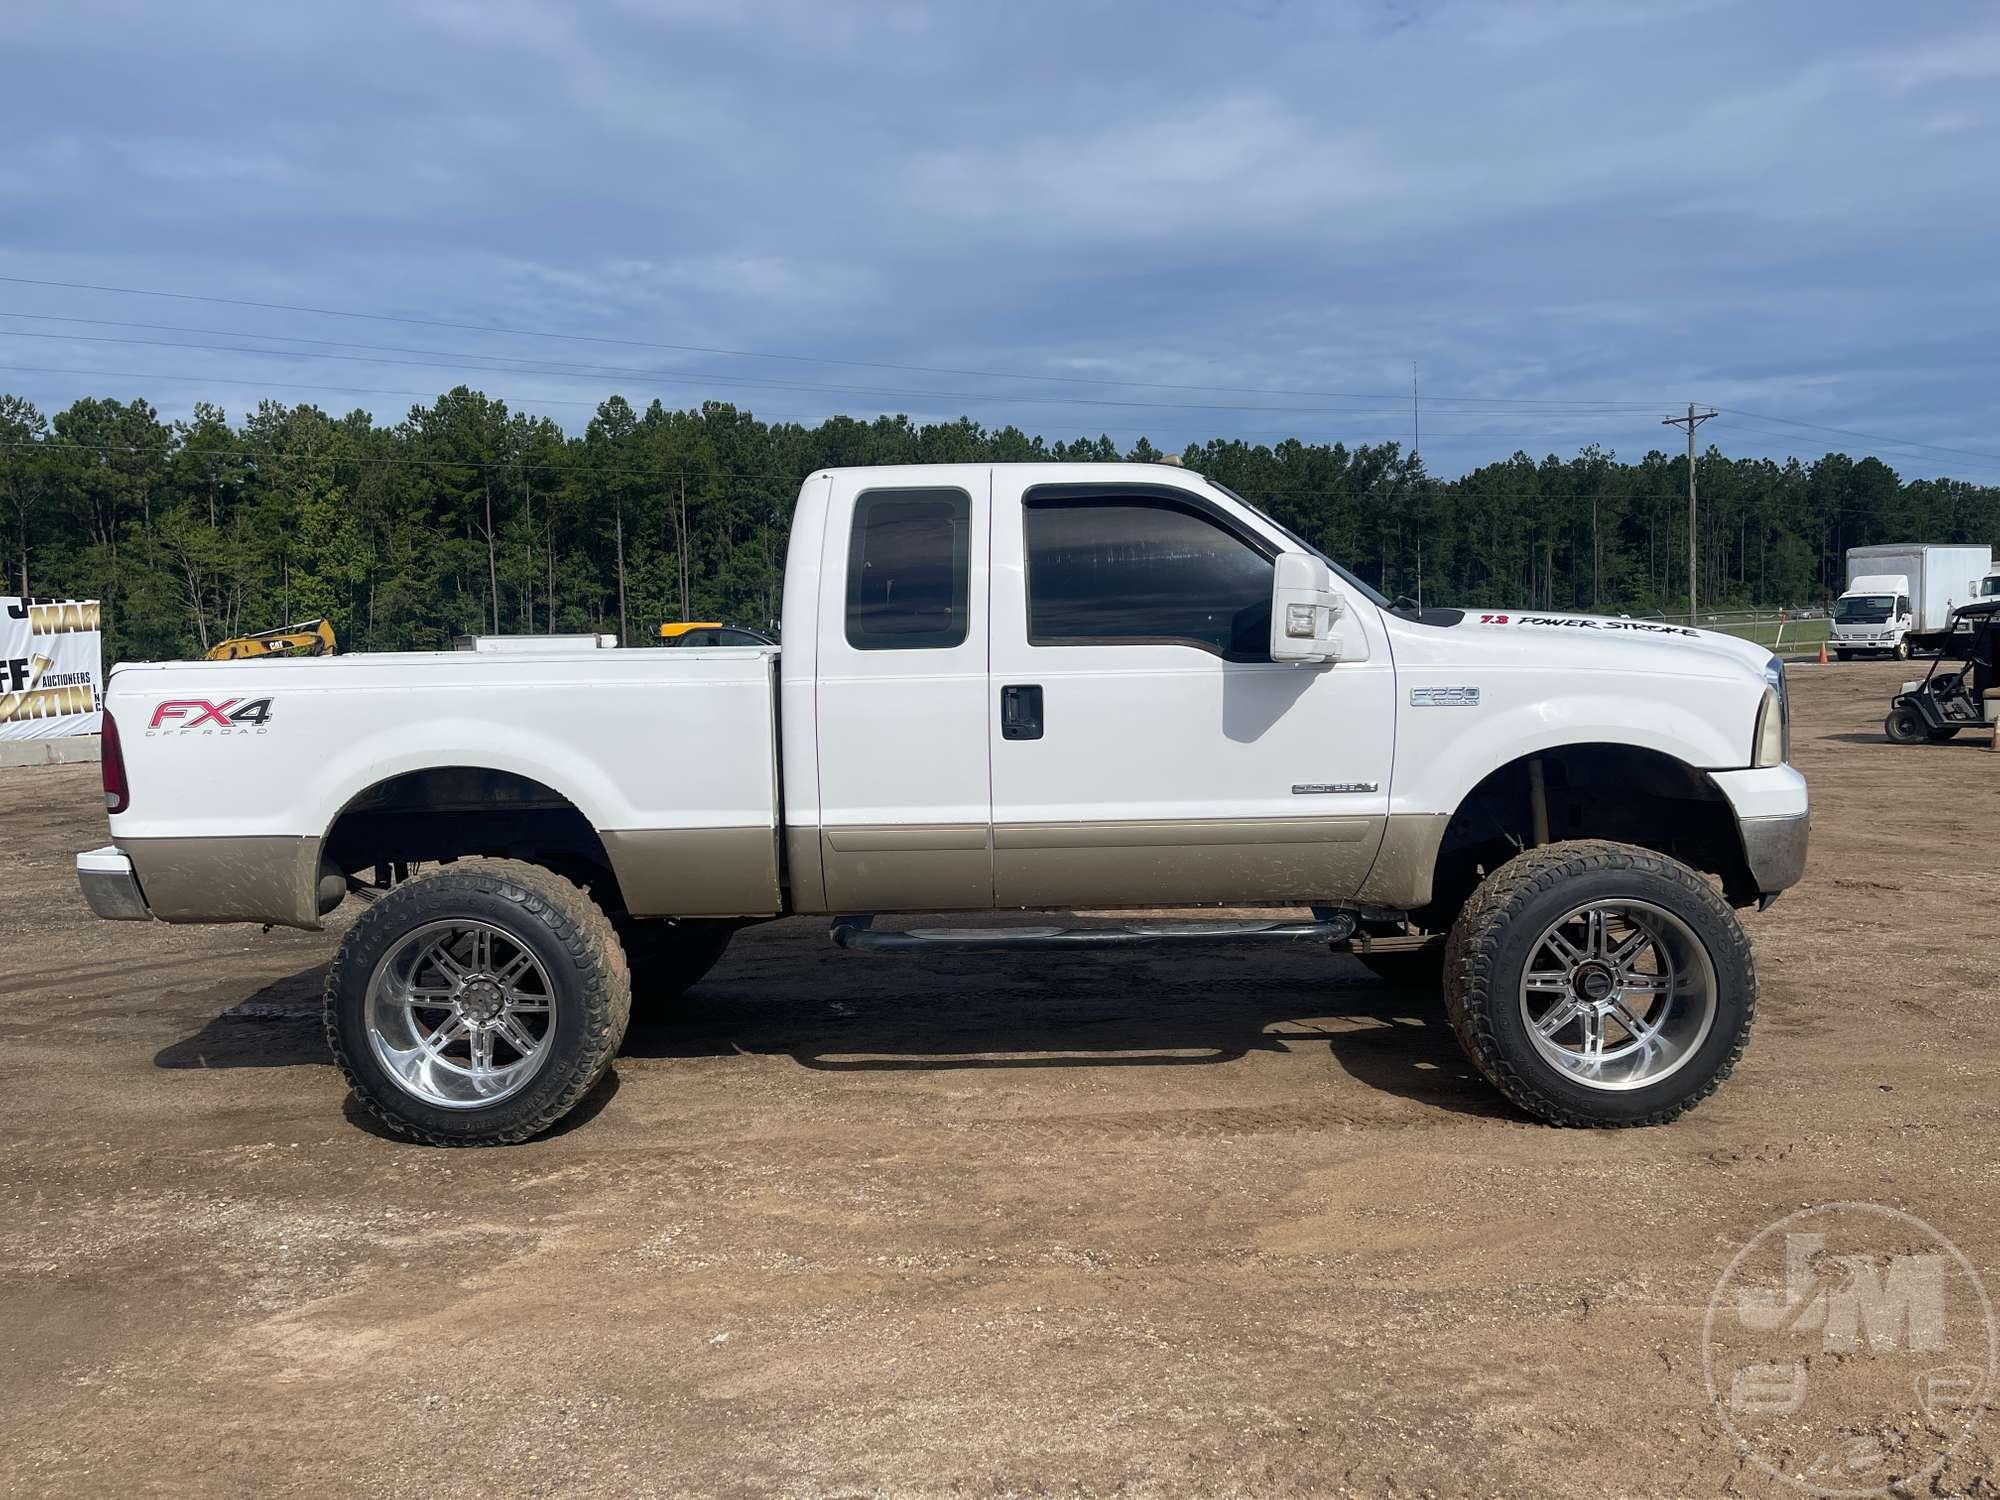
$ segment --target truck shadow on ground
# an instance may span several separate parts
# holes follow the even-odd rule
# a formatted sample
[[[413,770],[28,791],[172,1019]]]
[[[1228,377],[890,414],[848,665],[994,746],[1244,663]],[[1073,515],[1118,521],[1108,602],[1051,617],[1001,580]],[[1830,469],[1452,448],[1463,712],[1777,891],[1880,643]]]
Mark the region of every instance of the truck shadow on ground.
[[[1516,1114],[1475,1071],[1457,1047],[1437,995],[1394,990],[1369,977],[1274,986],[1252,971],[1236,984],[1123,970],[1107,979],[1096,961],[1067,957],[1010,974],[996,966],[960,974],[912,964],[865,964],[865,986],[828,983],[816,972],[730,973],[728,964],[683,998],[657,1002],[639,994],[620,1058],[657,1060],[779,1055],[819,1072],[913,1072],[1069,1068],[1171,1068],[1228,1064],[1258,1053],[1300,1052],[1324,1046],[1348,1076],[1374,1089],[1440,1110],[1505,1118]],[[332,1066],[319,1015],[325,964],[265,984],[154,1055],[163,1070]],[[572,1128],[601,1110],[618,1088],[616,1069],[560,1128]],[[348,1118],[371,1133],[388,1135],[350,1100]],[[762,957],[747,969],[779,969]]]
[[[1286,985],[1248,967],[1233,984],[1206,965],[1196,976],[1158,960],[1141,970],[1130,962],[1068,955],[966,968],[864,960],[842,964],[868,977],[867,985],[771,983],[724,966],[684,998],[655,1005],[638,998],[621,1056],[651,1059],[782,1055],[815,1072],[929,1072],[1039,1069],[1172,1068],[1229,1064],[1259,1053],[1301,1052],[1324,1047],[1348,1075],[1374,1089],[1452,1112],[1508,1117],[1516,1114],[1466,1060],[1449,1028],[1439,995],[1393,990],[1370,976]]]

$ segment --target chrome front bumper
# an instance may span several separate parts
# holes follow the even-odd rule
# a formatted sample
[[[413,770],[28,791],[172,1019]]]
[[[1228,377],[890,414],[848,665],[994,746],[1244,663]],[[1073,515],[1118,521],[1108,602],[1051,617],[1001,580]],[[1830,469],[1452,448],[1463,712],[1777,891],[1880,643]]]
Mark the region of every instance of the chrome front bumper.
[[[130,859],[113,844],[79,854],[76,858],[77,877],[83,896],[95,914],[101,919],[146,921],[152,919]]]
[[[1785,765],[1761,769],[1710,773],[1710,778],[1733,806],[1750,875],[1765,905],[1803,877],[1808,853],[1810,816],[1805,778],[1795,768]]]

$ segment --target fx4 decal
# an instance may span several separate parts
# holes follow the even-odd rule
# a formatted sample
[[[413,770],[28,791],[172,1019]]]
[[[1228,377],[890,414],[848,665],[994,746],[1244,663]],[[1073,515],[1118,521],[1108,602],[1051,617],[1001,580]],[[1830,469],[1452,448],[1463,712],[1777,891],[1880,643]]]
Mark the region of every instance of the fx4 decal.
[[[272,715],[271,698],[247,700],[233,698],[216,702],[204,700],[166,700],[155,707],[146,734],[165,733],[265,733]]]
[[[1676,625],[1632,620],[1601,620],[1577,617],[1543,616],[1535,615],[1481,614],[1478,621],[1483,625],[1531,625],[1611,631],[1675,634],[1685,636],[1697,636],[1699,632],[1691,628]]]

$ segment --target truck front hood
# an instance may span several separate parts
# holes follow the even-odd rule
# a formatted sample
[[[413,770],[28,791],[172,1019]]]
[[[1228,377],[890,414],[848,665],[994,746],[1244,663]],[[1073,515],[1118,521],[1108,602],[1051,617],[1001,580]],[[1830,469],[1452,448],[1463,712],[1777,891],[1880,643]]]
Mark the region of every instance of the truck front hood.
[[[1567,661],[1582,665],[1687,673],[1747,671],[1760,680],[1772,653],[1769,648],[1729,635],[1664,622],[1568,613],[1468,608],[1453,632],[1513,645],[1511,654],[1526,655],[1554,664]]]

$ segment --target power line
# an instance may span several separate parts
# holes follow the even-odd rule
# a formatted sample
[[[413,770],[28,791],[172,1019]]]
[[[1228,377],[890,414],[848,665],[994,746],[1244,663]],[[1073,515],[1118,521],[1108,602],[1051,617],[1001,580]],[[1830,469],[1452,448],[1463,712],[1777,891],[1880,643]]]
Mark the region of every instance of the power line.
[[[494,356],[462,357],[453,350],[407,350],[438,358],[410,359],[304,350],[253,349],[195,342],[16,330],[4,330],[7,337],[63,342],[163,348],[281,359],[310,359],[490,373],[537,375],[558,379],[635,379],[670,385],[704,386],[715,385],[798,392],[883,396],[900,399],[941,400],[987,405],[1022,405],[1160,410],[1219,411],[1314,416],[1347,414],[1347,409],[1193,402],[1159,402],[1097,397],[929,391],[809,382],[790,382],[618,366],[497,364],[485,362]],[[275,341],[280,336],[222,335]],[[1357,414],[1379,414],[1374,408],[1363,408]]]
[[[1795,457],[1803,455],[1817,463],[1817,458],[1804,449],[1802,435],[1766,427],[1748,426],[1732,423],[1725,428],[1729,441],[1737,445],[1770,448]],[[1964,459],[1948,459],[1901,444],[1877,442],[1876,446],[1912,466],[1925,462],[1938,465],[1949,463],[1958,468],[1991,471],[2000,468],[2000,458],[1979,462],[1968,462]],[[1744,432],[1781,440],[1777,443],[1759,442],[1741,436]]]
[[[0,363],[0,371],[70,377],[83,385],[100,378],[199,385],[239,384],[258,389],[277,389],[352,395],[392,396],[433,403],[442,393],[434,390],[364,387],[292,381],[64,367]],[[911,411],[891,412],[885,409],[867,417],[843,412],[805,413],[750,409],[725,402],[745,416],[769,422],[823,423],[844,416],[861,423],[896,416],[943,426],[967,417],[963,412],[956,416]],[[483,396],[522,408],[544,405],[561,405],[597,409],[607,398],[588,399],[482,391]],[[1436,438],[1573,441],[1582,434],[1535,431],[1476,431],[1433,433]],[[1316,439],[1308,429],[1255,429],[1226,436],[1212,435],[1197,441],[1238,441],[1254,437],[1296,438],[1302,441],[1354,442],[1345,438]],[[1093,426],[1090,435],[1121,434],[1151,436],[1161,431],[1160,426]]]
[[[1886,436],[1843,427],[1831,426],[1739,409],[1723,407],[1719,411],[1756,420],[1840,434],[1898,447],[1930,449],[1946,453],[1983,459],[2000,464],[2000,454],[1991,453]]]
[[[453,321],[180,292],[0,275],[0,283],[167,299],[316,316],[335,317],[482,333],[810,364],[835,365],[900,372],[1164,390],[1305,397],[1320,399],[1400,400],[1399,393],[1366,393],[1122,380],[1113,378],[1015,372],[858,360],[780,352],[770,352]],[[1467,404],[1646,408],[1650,402],[1548,398],[1432,397]],[[280,335],[243,335],[247,337],[284,337]]]

